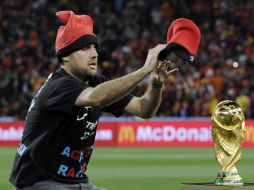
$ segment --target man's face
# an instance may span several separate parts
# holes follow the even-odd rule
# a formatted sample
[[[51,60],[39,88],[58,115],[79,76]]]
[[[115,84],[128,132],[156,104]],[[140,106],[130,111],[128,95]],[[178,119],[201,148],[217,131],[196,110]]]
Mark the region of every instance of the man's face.
[[[91,44],[80,50],[74,52],[68,56],[63,59],[65,59],[69,60],[64,64],[69,64],[68,66],[71,72],[74,74],[85,78],[91,76],[95,76],[97,73],[97,63],[98,55],[96,47],[94,44]]]

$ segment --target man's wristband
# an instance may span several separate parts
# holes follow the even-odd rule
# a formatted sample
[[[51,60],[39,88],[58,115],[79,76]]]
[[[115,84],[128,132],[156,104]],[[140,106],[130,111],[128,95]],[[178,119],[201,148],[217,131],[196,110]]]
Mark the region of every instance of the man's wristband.
[[[155,80],[152,80],[151,84],[153,88],[162,88],[163,84],[163,82],[159,82]]]

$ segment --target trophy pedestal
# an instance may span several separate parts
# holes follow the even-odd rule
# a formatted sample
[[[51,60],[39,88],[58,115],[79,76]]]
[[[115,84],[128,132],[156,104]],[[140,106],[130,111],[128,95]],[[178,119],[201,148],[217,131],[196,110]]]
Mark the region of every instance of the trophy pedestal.
[[[216,185],[213,183],[183,183],[182,186],[182,190],[254,190],[254,183],[244,183],[244,185],[240,186],[224,186]]]

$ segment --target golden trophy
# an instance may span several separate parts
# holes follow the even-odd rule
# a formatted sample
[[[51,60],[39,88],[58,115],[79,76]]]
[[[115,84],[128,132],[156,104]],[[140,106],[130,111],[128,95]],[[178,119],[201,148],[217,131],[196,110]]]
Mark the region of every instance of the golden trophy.
[[[235,165],[241,158],[241,147],[244,139],[245,129],[245,117],[243,112],[240,106],[236,102],[228,100],[226,100],[219,103],[216,107],[212,114],[211,120],[212,122],[212,137],[215,147],[215,152],[216,158],[220,165],[221,165],[221,169],[218,173],[215,182],[216,185],[235,186],[239,186],[243,185],[242,180]]]

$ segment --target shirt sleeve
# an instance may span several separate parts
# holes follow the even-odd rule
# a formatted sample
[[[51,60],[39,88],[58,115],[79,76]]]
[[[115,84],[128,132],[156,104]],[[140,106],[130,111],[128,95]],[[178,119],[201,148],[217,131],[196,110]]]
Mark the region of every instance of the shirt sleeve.
[[[78,81],[75,79],[68,77],[64,78],[62,78],[57,81],[54,85],[50,91],[46,102],[46,106],[48,110],[57,111],[63,112],[71,114],[76,100],[79,95],[87,86],[83,85]]]
[[[103,108],[102,111],[106,112],[110,112],[111,113],[115,116],[118,117],[122,115],[125,107],[126,107],[133,97],[133,95],[131,94],[127,94],[127,95],[113,103]]]

